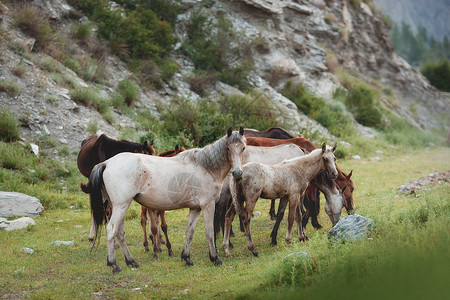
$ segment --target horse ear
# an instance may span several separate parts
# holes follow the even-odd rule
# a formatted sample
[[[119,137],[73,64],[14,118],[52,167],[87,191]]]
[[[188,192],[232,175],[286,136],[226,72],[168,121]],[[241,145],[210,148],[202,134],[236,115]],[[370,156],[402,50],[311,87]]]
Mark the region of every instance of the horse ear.
[[[240,127],[239,131],[240,135],[244,135],[244,131],[243,127]]]
[[[175,152],[178,152],[179,151],[179,147],[178,143],[175,147]]]
[[[353,170],[346,176],[347,181],[348,180],[351,178]]]
[[[232,129],[230,126],[227,131],[227,136],[230,137],[232,133]]]
[[[326,144],[327,143],[323,142],[322,147],[322,152],[325,152],[326,148]]]
[[[148,146],[148,142],[146,141],[145,140],[143,146],[146,147]]]
[[[332,152],[336,152],[335,151],[337,147],[337,142],[336,142],[332,149]]]

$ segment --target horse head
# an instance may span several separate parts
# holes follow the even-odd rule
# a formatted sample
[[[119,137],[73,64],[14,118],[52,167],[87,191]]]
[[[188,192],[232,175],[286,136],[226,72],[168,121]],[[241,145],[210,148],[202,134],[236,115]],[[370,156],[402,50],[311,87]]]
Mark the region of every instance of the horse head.
[[[147,141],[145,141],[142,146],[142,153],[144,154],[151,155],[155,155],[156,153],[156,152],[153,146],[153,142],[152,140],[149,144]]]
[[[231,172],[234,178],[238,180],[242,178],[243,169],[242,169],[244,157],[243,155],[246,145],[246,139],[244,136],[244,130],[241,126],[239,132],[235,131],[234,133],[230,127],[227,131],[227,136],[226,147],[227,151],[228,159],[231,165]]]
[[[342,186],[347,188],[346,189],[342,189],[344,197],[345,197],[344,206],[346,209],[348,214],[350,214],[354,213],[355,209],[356,209],[354,203],[353,197],[354,185],[353,181],[351,179],[353,170],[348,175],[346,175],[342,173],[343,176],[339,176],[336,180],[337,184],[342,187]]]
[[[322,159],[324,166],[324,168],[328,175],[333,179],[337,178],[338,174],[335,163],[336,159],[334,155],[334,151],[335,151],[337,147],[337,142],[331,149],[327,147],[325,141],[322,145]]]

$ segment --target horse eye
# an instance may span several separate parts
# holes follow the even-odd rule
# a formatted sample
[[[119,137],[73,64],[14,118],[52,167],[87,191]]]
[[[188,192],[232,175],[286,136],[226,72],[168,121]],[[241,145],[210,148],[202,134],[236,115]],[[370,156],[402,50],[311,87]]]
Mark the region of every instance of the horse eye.
[[[246,150],[245,149],[245,147],[243,147],[242,151]]]
[[[231,148],[227,147],[227,151],[230,151],[230,149]]]

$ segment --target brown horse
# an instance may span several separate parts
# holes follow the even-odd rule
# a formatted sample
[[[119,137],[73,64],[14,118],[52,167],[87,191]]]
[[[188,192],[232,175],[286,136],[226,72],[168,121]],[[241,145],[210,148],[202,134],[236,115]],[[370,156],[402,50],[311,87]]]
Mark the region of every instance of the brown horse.
[[[284,144],[295,144],[305,149],[310,152],[318,148],[315,144],[302,136],[297,138],[287,139],[274,139],[258,137],[247,137],[247,143],[248,145],[269,147]],[[317,221],[317,215],[319,211],[319,198],[313,196],[318,195],[317,187],[310,185],[305,194],[304,202],[306,207],[309,208],[309,214],[306,215],[303,221],[304,227],[306,226],[310,215],[312,219],[313,226],[317,228],[321,228],[321,225]],[[335,181],[339,188],[342,189],[346,186],[348,187],[343,192],[345,199],[344,206],[348,213],[355,209],[353,198],[354,185],[351,179],[352,172],[347,175],[344,173],[336,166],[338,172],[338,176]],[[275,203],[271,203],[271,211],[273,208]],[[274,211],[270,213],[274,216]]]
[[[118,140],[111,138],[104,134],[98,135],[94,134],[83,140],[81,146],[77,159],[77,165],[80,172],[85,177],[89,178],[91,172],[95,165],[112,157],[119,153],[125,152],[140,153],[150,155],[154,155],[156,152],[153,146],[153,141],[149,143],[146,141],[142,144],[124,140]],[[92,222],[91,230],[89,236],[89,242],[94,243],[95,229]],[[89,195],[90,190],[85,184],[80,183],[81,190]],[[107,214],[111,214],[109,207]]]
[[[77,159],[78,169],[82,175],[88,178],[95,165],[108,159],[119,153],[124,152],[141,153],[150,155],[154,155],[156,152],[153,146],[153,141],[148,144],[146,140],[143,144],[122,140],[113,139],[104,134],[98,135],[95,134],[82,141],[81,147]]]
[[[145,252],[149,252],[147,233],[146,226],[147,228],[147,213],[150,218],[150,232],[149,237],[154,244],[154,258],[157,259],[157,251],[161,252],[161,244],[165,243],[168,250],[168,255],[173,257],[173,252],[171,248],[171,244],[169,240],[168,233],[168,226],[165,217],[165,211],[155,211],[151,209],[141,206],[141,225],[143,230],[144,238],[144,242]],[[176,145],[175,149],[166,151],[158,155],[161,157],[172,157],[176,155],[181,152],[187,150],[182,146]],[[159,220],[161,220],[161,229],[165,235],[166,241],[162,240],[161,235],[158,229],[159,227]],[[154,238],[154,236],[158,236],[158,238]]]
[[[295,137],[284,129],[279,127],[272,127],[264,131],[260,131],[253,129],[244,129],[244,136],[247,137],[262,137],[276,139],[290,139]]]

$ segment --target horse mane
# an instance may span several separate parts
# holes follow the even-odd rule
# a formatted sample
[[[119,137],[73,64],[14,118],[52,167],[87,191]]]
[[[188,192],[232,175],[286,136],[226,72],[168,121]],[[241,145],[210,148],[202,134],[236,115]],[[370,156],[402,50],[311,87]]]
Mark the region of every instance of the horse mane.
[[[191,159],[197,163],[201,165],[206,169],[215,170],[213,171],[220,169],[223,165],[224,162],[228,161],[228,158],[226,148],[226,143],[232,143],[238,141],[243,142],[243,138],[239,133],[233,132],[229,137],[225,136],[213,143],[206,146],[202,148],[195,148],[181,152],[181,153],[176,156],[185,159]]]
[[[81,147],[82,147],[88,142],[93,139],[99,137],[95,134],[92,134],[92,135],[85,139],[83,139],[83,141],[81,143]]]
[[[113,156],[114,155],[121,152],[136,152],[140,153],[143,152],[144,148],[143,144],[138,143],[125,140],[119,140],[111,138],[104,134],[103,134],[98,137],[96,144],[100,146],[101,146],[105,153],[109,153],[114,152]]]

